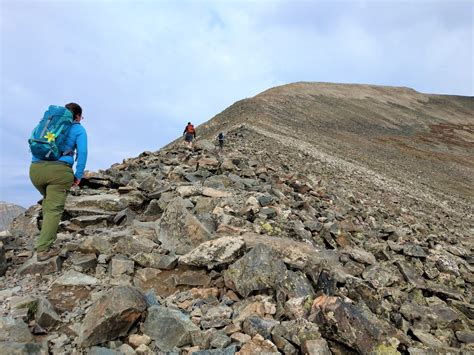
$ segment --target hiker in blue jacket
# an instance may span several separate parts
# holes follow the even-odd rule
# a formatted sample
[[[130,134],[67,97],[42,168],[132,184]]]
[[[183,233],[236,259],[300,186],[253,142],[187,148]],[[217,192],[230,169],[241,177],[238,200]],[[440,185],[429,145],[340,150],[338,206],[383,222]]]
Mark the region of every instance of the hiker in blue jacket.
[[[69,103],[64,107],[72,112],[74,121],[66,137],[63,154],[58,160],[52,161],[41,160],[33,156],[30,168],[30,178],[34,186],[43,195],[42,207],[43,221],[40,235],[36,243],[37,257],[37,261],[43,261],[59,254],[59,248],[52,248],[64,208],[66,197],[69,190],[72,186],[78,186],[83,175],[87,159],[87,134],[85,129],[80,123],[83,118],[82,113],[82,109],[77,103]],[[74,174],[72,168],[74,164],[74,155],[76,155],[76,168]]]

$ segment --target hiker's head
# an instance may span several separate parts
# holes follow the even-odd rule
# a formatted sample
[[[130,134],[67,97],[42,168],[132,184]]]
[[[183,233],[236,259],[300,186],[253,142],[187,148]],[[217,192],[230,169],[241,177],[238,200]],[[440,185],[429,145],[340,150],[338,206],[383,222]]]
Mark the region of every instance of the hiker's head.
[[[64,106],[73,113],[73,117],[75,121],[80,121],[80,120],[82,117],[82,110],[81,106],[76,103],[69,103]]]
[[[190,123],[192,122],[188,122],[188,125],[192,124]]]

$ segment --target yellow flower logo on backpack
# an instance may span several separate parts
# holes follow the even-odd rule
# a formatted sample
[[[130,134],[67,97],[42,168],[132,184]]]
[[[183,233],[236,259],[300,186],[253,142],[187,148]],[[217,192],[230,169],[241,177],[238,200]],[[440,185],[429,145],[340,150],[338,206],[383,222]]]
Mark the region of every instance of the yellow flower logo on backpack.
[[[49,143],[55,140],[56,139],[56,135],[55,134],[51,132],[47,132],[45,136],[43,137],[46,138],[48,140],[48,144]]]

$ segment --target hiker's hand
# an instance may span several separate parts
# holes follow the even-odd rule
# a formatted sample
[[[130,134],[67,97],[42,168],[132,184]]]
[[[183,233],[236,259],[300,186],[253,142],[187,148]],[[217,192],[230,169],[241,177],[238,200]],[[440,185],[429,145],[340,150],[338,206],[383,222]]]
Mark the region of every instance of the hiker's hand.
[[[74,183],[73,181],[72,187],[76,187],[79,186],[81,180],[76,178],[74,178]]]

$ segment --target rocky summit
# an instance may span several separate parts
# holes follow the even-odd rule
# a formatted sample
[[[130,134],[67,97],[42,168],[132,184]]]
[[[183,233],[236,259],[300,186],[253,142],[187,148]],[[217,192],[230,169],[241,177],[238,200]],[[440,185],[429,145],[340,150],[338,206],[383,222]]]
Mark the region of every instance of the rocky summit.
[[[80,187],[69,194],[57,241],[62,250],[59,256],[39,263],[32,248],[41,223],[41,206],[35,205],[13,221],[8,232],[1,234],[0,257],[0,353],[11,354],[326,354],[384,354],[469,353],[474,351],[474,307],[472,289],[474,273],[472,201],[473,151],[473,98],[422,94],[410,89],[356,85],[297,83],[267,90],[253,98],[241,100],[196,129],[199,137],[194,149],[187,149],[179,139],[155,153],[150,151],[85,176]],[[221,151],[216,145],[218,132],[225,132],[225,145]]]

